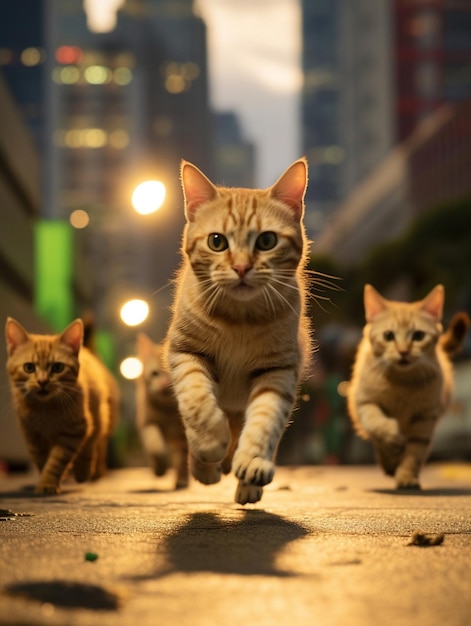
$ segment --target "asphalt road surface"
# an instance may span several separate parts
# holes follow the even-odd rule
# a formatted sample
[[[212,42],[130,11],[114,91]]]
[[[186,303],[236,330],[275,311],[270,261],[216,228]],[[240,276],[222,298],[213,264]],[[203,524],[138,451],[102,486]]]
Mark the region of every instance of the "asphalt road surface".
[[[230,475],[213,487],[192,483],[188,490],[171,491],[172,476],[156,479],[146,467],[116,470],[96,484],[84,485],[68,482],[59,496],[35,497],[28,488],[35,476],[0,477],[0,625],[9,625],[224,626],[379,626],[470,626],[471,618],[471,464],[430,464],[423,473],[422,492],[394,492],[392,482],[376,467],[317,467],[277,468],[274,482],[266,488],[261,503],[243,507],[234,503],[235,479]]]

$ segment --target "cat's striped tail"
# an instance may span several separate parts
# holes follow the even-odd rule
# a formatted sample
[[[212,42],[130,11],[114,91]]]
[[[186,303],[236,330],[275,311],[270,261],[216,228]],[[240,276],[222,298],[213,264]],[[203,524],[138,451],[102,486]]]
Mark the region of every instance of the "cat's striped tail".
[[[446,332],[440,337],[440,344],[442,348],[450,357],[454,356],[463,348],[468,331],[471,324],[469,316],[466,312],[461,311],[455,314],[451,320]]]

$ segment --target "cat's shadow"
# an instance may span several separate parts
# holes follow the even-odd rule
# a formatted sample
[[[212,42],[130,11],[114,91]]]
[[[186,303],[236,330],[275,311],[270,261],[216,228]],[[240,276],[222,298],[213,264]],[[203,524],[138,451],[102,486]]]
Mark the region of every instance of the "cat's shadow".
[[[137,577],[142,578],[157,578],[177,572],[193,573],[202,572],[211,572],[221,574],[257,575],[285,577],[295,575],[291,572],[277,566],[276,559],[286,545],[308,534],[308,530],[303,526],[262,510],[244,509],[242,519],[227,519],[214,513],[201,512],[193,513],[186,522],[167,537],[158,552],[161,556],[163,547],[166,564],[152,574]]]
[[[373,493],[383,494],[395,496],[433,497],[442,496],[452,497],[453,496],[471,496],[471,488],[461,487],[448,487],[444,488],[413,489],[398,489],[392,488],[388,489],[384,488],[373,489],[367,490]]]

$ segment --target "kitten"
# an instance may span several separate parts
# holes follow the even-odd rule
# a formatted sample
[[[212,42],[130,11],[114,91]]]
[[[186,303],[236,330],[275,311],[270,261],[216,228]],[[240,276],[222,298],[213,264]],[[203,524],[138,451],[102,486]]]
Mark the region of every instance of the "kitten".
[[[14,406],[31,456],[40,473],[39,481],[35,489],[37,493],[54,494],[59,492],[62,479],[71,467],[77,482],[97,479],[106,473],[106,458],[108,441],[118,418],[119,393],[117,385],[111,374],[99,360],[83,344],[83,324],[80,318],[71,323],[61,334],[53,335],[30,334],[15,320],[9,316],[6,323],[7,367]]]
[[[143,366],[142,375],[137,379],[136,402],[136,421],[141,440],[155,474],[159,476],[164,475],[169,468],[173,467],[176,471],[176,488],[183,488],[188,486],[189,477],[188,466],[188,448],[183,426],[180,416],[176,399],[172,388],[169,374],[165,371],[162,359],[162,345],[154,343],[145,333],[139,333],[137,337],[137,344],[138,356]]]
[[[371,439],[378,460],[386,474],[394,476],[397,488],[420,488],[419,473],[427,458],[435,425],[449,405],[453,388],[453,375],[450,357],[461,349],[469,326],[469,318],[465,312],[455,315],[447,332],[443,335],[441,321],[444,302],[444,287],[438,284],[422,301],[407,303],[386,300],[370,284],[364,287],[364,303],[367,323],[357,353],[348,394],[348,409],[356,430],[362,437]]]
[[[305,311],[306,290],[305,269],[308,246],[302,222],[307,176],[307,162],[301,159],[292,164],[272,187],[264,190],[217,187],[195,166],[183,161],[181,173],[187,222],[184,231],[182,250],[183,262],[178,278],[172,318],[167,337],[167,360],[189,443],[191,473],[200,483],[211,484],[220,480],[221,472],[228,473],[232,469],[239,480],[235,498],[240,505],[261,500],[264,485],[270,483],[274,474],[274,460],[278,444],[291,416],[299,380],[311,351],[309,324]]]

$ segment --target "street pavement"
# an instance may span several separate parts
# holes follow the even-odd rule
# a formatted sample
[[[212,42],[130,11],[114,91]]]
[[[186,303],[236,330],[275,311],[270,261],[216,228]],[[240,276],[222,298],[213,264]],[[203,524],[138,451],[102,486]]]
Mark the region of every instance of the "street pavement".
[[[59,496],[37,497],[27,488],[34,480],[34,475],[0,477],[0,625],[207,626],[285,626],[470,626],[471,620],[471,463],[430,464],[423,473],[421,492],[395,492],[391,480],[376,467],[279,467],[261,502],[243,507],[233,502],[236,480],[228,475],[218,485],[204,486],[193,482],[187,490],[171,491],[172,477],[155,478],[145,466],[116,470],[97,483],[84,485],[68,482]],[[424,533],[426,545],[410,545],[417,532]]]

